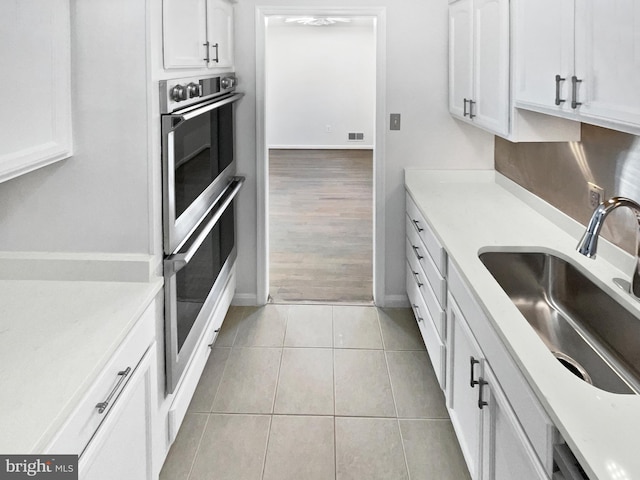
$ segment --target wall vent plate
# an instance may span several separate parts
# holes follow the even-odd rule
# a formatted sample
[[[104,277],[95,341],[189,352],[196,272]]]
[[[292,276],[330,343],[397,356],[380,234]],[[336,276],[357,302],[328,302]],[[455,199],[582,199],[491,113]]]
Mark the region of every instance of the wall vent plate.
[[[349,132],[348,135],[348,140],[351,141],[363,141],[364,139],[364,134],[359,132]]]

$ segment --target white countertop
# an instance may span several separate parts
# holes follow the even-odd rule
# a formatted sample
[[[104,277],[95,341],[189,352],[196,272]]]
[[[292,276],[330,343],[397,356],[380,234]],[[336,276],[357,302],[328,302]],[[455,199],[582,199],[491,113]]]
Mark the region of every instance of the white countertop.
[[[76,406],[126,335],[162,287],[162,278],[149,282],[5,280],[0,280],[0,452],[4,454],[40,453]]]
[[[597,260],[590,260],[575,251],[579,235],[585,229],[552,207],[493,171],[433,171],[410,169],[405,172],[406,187],[464,278],[498,334],[549,415],[592,480],[627,480],[640,478],[640,452],[638,445],[640,430],[640,395],[612,394],[588,385],[563,368],[552,355],[478,258],[480,252],[490,250],[548,251],[571,261],[621,303],[640,317],[640,303],[614,285],[612,278],[628,279],[634,267],[633,258],[601,243]],[[618,270],[614,264],[623,266],[625,271]]]

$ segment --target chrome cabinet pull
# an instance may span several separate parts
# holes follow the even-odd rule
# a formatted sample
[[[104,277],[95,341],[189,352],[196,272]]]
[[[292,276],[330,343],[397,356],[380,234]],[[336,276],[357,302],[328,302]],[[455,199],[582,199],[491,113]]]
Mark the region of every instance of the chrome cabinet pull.
[[[467,108],[467,102],[469,102],[469,100],[465,98],[463,100],[463,117],[466,117],[468,115]]]
[[[555,84],[556,88],[555,92],[555,105],[559,106],[560,105],[566,101],[566,99],[561,99],[560,96],[560,82],[562,82],[566,80],[566,78],[564,78],[557,74],[555,77]]]
[[[470,388],[474,388],[479,382],[474,379],[475,375],[474,374],[474,369],[475,365],[480,363],[480,361],[476,359],[472,356],[470,356]]]
[[[416,256],[418,260],[420,260],[424,258],[424,257],[420,255],[418,251],[419,247],[412,245],[412,249],[413,249]]]
[[[131,371],[131,367],[127,367],[126,369],[117,373],[120,378],[115,386],[106,399],[102,402],[96,404],[95,408],[97,408],[99,414],[104,413],[110,402],[112,398],[118,390],[120,386],[124,381]]]
[[[423,285],[424,284],[420,282],[419,277],[419,273],[412,270],[413,275],[415,276],[416,282],[418,286],[418,287],[422,287]]]
[[[423,230],[419,225],[419,224],[418,220],[412,219],[412,224],[413,222],[418,232],[422,232]]]
[[[207,41],[203,44],[206,48],[206,56],[203,60],[208,64],[210,61],[209,47],[210,45],[209,41]]]
[[[489,383],[486,381],[481,377],[480,376],[478,383],[479,387],[478,402],[478,407],[479,409],[483,409],[483,407],[488,405],[488,402],[484,401],[482,395],[483,387]]]
[[[210,46],[213,48],[215,48],[215,58],[212,59],[213,62],[219,63],[219,44],[217,43]]]
[[[469,102],[469,118],[472,119],[478,116],[473,113],[474,107],[473,109],[474,105],[478,102],[476,102],[470,99]]]
[[[418,322],[423,321],[423,319],[420,315],[419,317],[419,306],[416,304],[412,304],[412,305],[416,312],[416,318]]]
[[[577,101],[577,85],[583,81],[574,75],[571,80],[572,80],[572,100],[571,105],[572,109],[576,109],[578,106],[582,105],[582,103]]]

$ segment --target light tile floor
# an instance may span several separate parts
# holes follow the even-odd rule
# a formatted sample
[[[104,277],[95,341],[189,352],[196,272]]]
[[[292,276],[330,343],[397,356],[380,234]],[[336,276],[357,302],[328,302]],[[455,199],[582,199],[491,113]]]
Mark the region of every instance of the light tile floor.
[[[466,480],[469,476],[446,409],[444,401],[411,310],[368,307],[317,305],[269,305],[260,308],[232,307],[224,322],[178,436],[170,451],[160,476],[160,480],[390,480],[401,479]]]

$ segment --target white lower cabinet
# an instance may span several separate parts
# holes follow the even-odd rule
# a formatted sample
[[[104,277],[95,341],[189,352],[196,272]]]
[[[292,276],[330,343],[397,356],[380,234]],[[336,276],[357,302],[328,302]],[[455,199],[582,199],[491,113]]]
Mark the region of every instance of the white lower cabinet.
[[[482,452],[481,476],[482,480],[512,480],[516,479],[539,480],[548,480],[548,476],[529,444],[528,439],[490,367],[485,364],[483,374],[482,403],[483,417],[481,442]]]
[[[155,326],[156,314],[155,303],[151,303],[114,353],[76,408],[64,424],[45,452],[55,454],[74,454],[79,456],[79,480],[111,480],[115,479],[154,480],[153,446],[154,418],[157,407],[157,348],[155,340]]]
[[[81,457],[79,464],[79,477],[83,480],[112,480],[116,478],[127,478],[139,480],[153,480],[153,473],[150,432],[152,426],[150,411],[152,390],[154,386],[152,379],[152,370],[156,365],[156,348],[155,343],[145,355],[112,409]]]
[[[447,405],[452,423],[456,432],[460,446],[470,472],[472,479],[479,479],[482,415],[482,411],[478,407],[479,385],[482,380],[484,361],[481,351],[460,310],[453,298],[449,295],[448,302],[448,325],[447,330],[449,375]]]
[[[449,390],[447,399],[450,416],[471,475],[473,480],[549,480],[553,469],[552,452],[554,437],[552,424],[539,407],[533,393],[522,388],[523,377],[511,361],[505,361],[506,350],[500,344],[487,319],[473,301],[472,295],[461,282],[455,268],[449,265],[451,289],[461,292],[460,299],[456,298],[453,291],[449,292],[447,313]],[[519,385],[517,392],[505,391],[506,386]],[[523,424],[537,426],[527,431],[523,428]],[[493,372],[499,368],[502,378]],[[536,440],[537,450],[533,446],[532,439]]]

